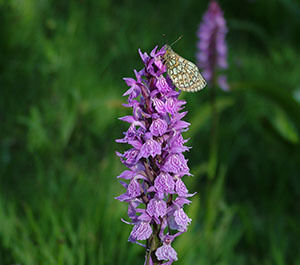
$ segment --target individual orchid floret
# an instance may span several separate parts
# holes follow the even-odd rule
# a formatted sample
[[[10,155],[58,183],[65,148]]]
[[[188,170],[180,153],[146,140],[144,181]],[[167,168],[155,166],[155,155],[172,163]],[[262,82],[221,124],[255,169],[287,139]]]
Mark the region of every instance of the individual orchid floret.
[[[131,239],[136,241],[137,240],[144,240],[148,239],[151,235],[153,231],[152,230],[151,226],[150,226],[149,222],[146,222],[142,221],[134,226],[132,231],[130,235]]]
[[[154,158],[156,155],[160,155],[161,153],[161,146],[158,142],[153,139],[148,139],[142,146],[140,152],[140,156],[146,158],[148,158],[150,156]]]
[[[161,172],[160,175],[157,176],[154,181],[154,185],[153,187],[154,189],[157,193],[158,197],[162,199],[164,198],[164,194],[172,194],[174,193],[175,183],[173,178],[169,173],[165,172]]]
[[[176,251],[174,250],[170,244],[165,244],[164,242],[163,246],[159,247],[156,251],[156,255],[158,259],[159,260],[163,260],[171,262],[178,260]]]
[[[149,129],[152,134],[152,135],[157,136],[161,136],[165,134],[168,129],[168,126],[167,121],[159,118],[154,120],[153,121]]]
[[[182,208],[175,210],[169,217],[168,219],[169,225],[172,230],[177,230],[183,232],[187,230],[187,227],[191,222],[192,221],[187,215]]]

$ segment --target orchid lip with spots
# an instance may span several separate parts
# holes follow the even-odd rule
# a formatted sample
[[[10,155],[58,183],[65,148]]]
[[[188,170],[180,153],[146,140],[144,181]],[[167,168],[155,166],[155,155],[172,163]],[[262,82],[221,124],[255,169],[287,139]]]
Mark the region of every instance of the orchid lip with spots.
[[[174,239],[187,230],[191,220],[184,211],[183,206],[192,202],[187,199],[195,194],[189,194],[182,177],[190,175],[188,165],[183,153],[190,148],[184,145],[187,141],[182,136],[182,132],[187,131],[190,124],[181,119],[188,113],[182,111],[186,102],[178,99],[179,95],[166,72],[167,70],[162,57],[166,52],[166,47],[159,49],[155,47],[150,54],[139,52],[145,67],[139,71],[134,70],[136,79],[130,78],[123,79],[130,88],[123,94],[128,97],[127,102],[124,106],[132,110],[132,115],[120,118],[120,120],[127,122],[129,126],[122,139],[115,140],[119,143],[127,143],[131,147],[123,153],[117,152],[121,162],[128,168],[117,177],[125,181],[120,181],[126,191],[116,199],[128,203],[128,221],[122,221],[133,226],[128,241],[144,246],[146,250],[145,265],[158,264],[171,264],[178,259],[176,251],[171,245]]]

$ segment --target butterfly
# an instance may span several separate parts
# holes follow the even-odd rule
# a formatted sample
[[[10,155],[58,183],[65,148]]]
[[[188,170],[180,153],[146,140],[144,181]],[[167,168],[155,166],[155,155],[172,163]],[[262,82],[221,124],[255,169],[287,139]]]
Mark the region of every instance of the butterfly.
[[[167,67],[167,73],[176,87],[181,90],[189,92],[194,92],[198,91],[202,89],[206,86],[206,82],[200,73],[198,67],[193,63],[187,60],[180,56],[172,50],[171,46],[166,45],[166,51],[163,57],[165,63]]]

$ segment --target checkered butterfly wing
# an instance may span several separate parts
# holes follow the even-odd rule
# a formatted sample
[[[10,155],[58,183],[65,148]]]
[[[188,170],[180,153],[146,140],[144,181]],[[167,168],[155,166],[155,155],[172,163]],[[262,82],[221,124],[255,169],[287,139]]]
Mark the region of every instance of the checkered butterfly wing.
[[[189,92],[194,92],[198,91],[202,89],[206,86],[206,82],[200,73],[197,66],[191,62],[183,58],[173,51],[170,46],[166,45],[166,52],[164,58],[167,68],[167,73],[176,87],[181,90]]]

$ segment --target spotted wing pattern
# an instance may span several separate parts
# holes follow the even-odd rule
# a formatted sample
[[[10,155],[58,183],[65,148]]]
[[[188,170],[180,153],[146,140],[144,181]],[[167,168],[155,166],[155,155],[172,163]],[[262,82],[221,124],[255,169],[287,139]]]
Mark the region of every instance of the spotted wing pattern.
[[[166,52],[164,58],[167,68],[167,73],[176,87],[181,90],[189,92],[194,92],[198,91],[202,89],[206,86],[206,82],[200,73],[197,66],[191,62],[183,58],[173,51],[170,46],[166,45]]]

